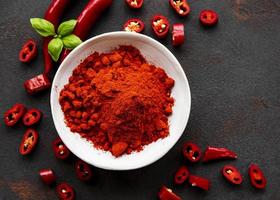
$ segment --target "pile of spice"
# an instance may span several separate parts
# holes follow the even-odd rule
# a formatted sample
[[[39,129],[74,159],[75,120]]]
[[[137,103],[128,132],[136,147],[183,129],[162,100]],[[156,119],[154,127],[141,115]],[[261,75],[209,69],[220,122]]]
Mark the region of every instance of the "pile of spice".
[[[104,53],[100,54],[96,52],[89,56],[74,70],[72,75],[69,79],[69,83],[65,85],[61,92],[59,101],[65,116],[66,123],[72,132],[76,132],[93,143],[95,147],[110,152],[117,157],[125,153],[129,154],[133,151],[141,151],[143,146],[156,141],[169,135],[168,117],[172,112],[172,107],[174,103],[174,99],[170,96],[171,90],[174,85],[174,80],[166,75],[164,70],[146,62],[139,50],[131,46],[121,46],[110,53]]]

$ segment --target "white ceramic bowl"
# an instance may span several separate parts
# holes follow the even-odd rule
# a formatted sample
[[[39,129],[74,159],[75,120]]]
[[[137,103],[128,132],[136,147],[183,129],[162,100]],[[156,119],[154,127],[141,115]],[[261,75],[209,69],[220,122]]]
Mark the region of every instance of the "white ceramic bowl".
[[[181,136],[186,126],[190,112],[191,102],[191,96],[188,82],[184,72],[180,64],[172,53],[164,46],[155,40],[147,36],[141,34],[124,32],[110,32],[94,37],[84,42],[71,52],[58,69],[53,81],[50,101],[53,120],[58,133],[62,140],[72,153],[81,159],[90,164],[100,168],[112,170],[126,170],[135,169],[146,166],[156,161],[166,154],[171,149]],[[175,99],[175,104],[173,108],[173,114],[169,117],[170,133],[168,137],[159,140],[144,147],[142,151],[133,153],[129,155],[124,155],[117,158],[113,157],[110,152],[95,149],[91,143],[82,138],[77,134],[71,132],[64,122],[64,115],[58,100],[60,92],[64,85],[68,83],[68,79],[72,74],[73,69],[83,60],[89,55],[96,51],[101,52],[107,52],[119,46],[120,45],[132,45],[139,49],[148,62],[161,67],[167,72],[167,74],[175,80],[175,84],[171,94]]]

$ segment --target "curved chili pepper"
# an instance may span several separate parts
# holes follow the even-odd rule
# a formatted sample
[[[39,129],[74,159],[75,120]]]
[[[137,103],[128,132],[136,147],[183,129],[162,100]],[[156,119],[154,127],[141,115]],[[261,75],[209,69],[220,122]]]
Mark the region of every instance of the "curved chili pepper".
[[[26,126],[31,126],[37,123],[38,123],[41,118],[42,115],[40,110],[33,108],[34,109],[29,109],[25,114],[23,117],[23,124]]]
[[[34,59],[36,57],[37,53],[37,45],[35,41],[31,39],[29,39],[23,46],[19,54],[19,59],[21,62],[28,63]]]
[[[227,165],[223,167],[222,172],[223,176],[225,177],[227,181],[235,185],[239,185],[241,184],[243,180],[241,174],[237,168],[231,165]]]
[[[162,186],[158,194],[158,198],[161,200],[183,200],[173,192],[172,191],[172,190],[164,186]]]
[[[183,145],[183,147],[182,151],[184,158],[185,158],[192,163],[195,163],[199,161],[201,157],[201,151],[199,147],[195,144],[191,142],[188,142]]]
[[[173,25],[172,36],[172,45],[174,46],[178,46],[183,44],[185,40],[184,29],[184,24],[175,24]]]
[[[27,155],[31,153],[35,148],[37,143],[38,143],[39,136],[38,132],[34,129],[30,129],[32,128],[28,129],[27,128],[26,132],[25,132],[19,148],[19,151],[21,155]]]
[[[58,185],[56,189],[57,191],[58,196],[60,200],[74,200],[75,198],[75,192],[72,186],[65,182],[63,182]]]
[[[87,182],[88,181],[92,179],[93,174],[91,169],[89,165],[83,161],[82,160],[78,160],[75,165],[75,171],[77,176],[79,180]]]
[[[141,8],[143,4],[144,0],[126,0],[126,2],[130,8],[137,9]]]
[[[26,109],[24,105],[19,103],[18,103],[14,105],[4,113],[4,122],[6,125],[11,127],[17,124],[25,113],[26,111]]]
[[[169,22],[166,17],[165,17],[161,15],[155,15],[152,20],[152,27],[155,34],[158,38],[164,38],[168,35],[169,29]]]
[[[134,18],[130,19],[125,23],[123,29],[124,27],[124,31],[130,32],[134,32],[139,33],[143,31],[144,30],[144,26],[145,26],[143,22],[139,19],[137,18]]]
[[[53,170],[51,169],[41,169],[39,172],[39,174],[42,180],[45,184],[49,185],[53,184],[56,180],[56,177]]]
[[[169,2],[171,6],[176,12],[178,14],[181,16],[186,16],[190,13],[190,9],[189,5],[186,0],[169,0]]]
[[[25,81],[24,84],[24,86],[26,90],[29,94],[35,94],[42,91],[47,89],[50,88],[51,84],[46,74],[39,74],[41,75],[37,75],[37,76]]]
[[[215,11],[211,10],[204,10],[200,12],[200,14],[199,18],[202,25],[207,26],[213,26],[217,24],[218,20],[218,15]]]
[[[190,175],[189,178],[189,184],[194,187],[197,187],[204,190],[209,190],[210,186],[210,181],[208,179],[201,177],[193,175]]]
[[[59,137],[53,141],[52,146],[56,158],[63,160],[67,159],[70,155],[70,151],[69,150]]]
[[[214,160],[229,159],[237,159],[237,154],[234,152],[228,149],[224,148],[220,148],[208,146],[204,153],[203,162],[214,161]]]
[[[188,178],[190,174],[188,168],[185,166],[181,166],[176,172],[174,178],[174,183],[178,185],[183,184]]]
[[[264,189],[266,187],[267,181],[262,170],[255,164],[251,164],[249,168],[249,173],[250,181],[252,185],[253,186],[258,189]]]

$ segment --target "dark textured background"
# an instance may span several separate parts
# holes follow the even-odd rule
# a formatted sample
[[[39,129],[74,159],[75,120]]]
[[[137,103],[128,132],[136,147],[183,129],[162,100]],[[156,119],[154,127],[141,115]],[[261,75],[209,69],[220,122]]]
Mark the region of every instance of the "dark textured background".
[[[42,47],[40,37],[30,28],[29,17],[42,17],[50,1],[42,0],[0,0],[0,88],[0,114],[16,102],[22,102],[29,107],[36,107],[42,110],[44,114],[44,118],[38,128],[40,135],[40,142],[35,152],[30,157],[22,157],[18,152],[18,147],[25,127],[7,128],[1,119],[0,134],[0,200],[11,200],[15,199],[26,200],[39,200],[56,199],[55,189],[48,187],[41,183],[37,173],[40,168],[52,167],[58,175],[58,181],[67,181],[74,186],[77,194],[77,199],[114,200],[145,200],[156,199],[156,195],[161,185],[165,184],[173,189],[185,199],[220,200],[243,199],[266,200],[280,200],[280,158],[279,154],[280,148],[280,91],[280,0],[189,0],[193,12],[186,18],[178,18],[169,7],[167,0],[146,0],[141,11],[133,11],[128,9],[123,0],[115,0],[114,5],[108,10],[94,27],[90,35],[92,36],[111,31],[120,30],[124,22],[131,17],[141,17],[147,25],[144,33],[153,37],[149,24],[152,16],[157,13],[161,13],[169,17],[171,23],[178,22],[184,22],[186,30],[186,43],[180,48],[176,49],[171,46],[170,37],[162,41],[175,55],[181,63],[189,80],[192,93],[192,109],[188,125],[183,136],[173,149],[159,161],[145,168],[133,171],[117,172],[94,169],[95,181],[92,185],[83,184],[75,178],[73,162],[62,162],[54,158],[50,143],[57,135],[51,118],[49,102],[49,91],[35,97],[27,95],[22,86],[23,81],[43,71],[42,55],[29,65],[22,64],[18,60],[18,53],[23,43],[29,38],[33,38],[39,41],[39,51]],[[189,167],[193,173],[207,177],[212,180],[212,189],[208,192],[201,192],[189,187],[176,188],[172,182],[172,176],[177,167],[183,163],[180,152],[182,144],[187,140],[192,140],[199,144],[203,150],[208,145],[225,146],[237,152],[240,157],[235,161],[226,161],[208,164],[200,164]],[[267,176],[268,184],[265,191],[257,191],[250,186],[247,174],[247,168],[250,162],[255,162],[259,164]],[[239,187],[232,187],[220,176],[220,168],[228,162],[238,167],[244,175],[244,183]],[[199,11],[206,8],[212,8],[220,14],[220,22],[218,26],[212,29],[203,29],[198,22]],[[75,18],[86,4],[87,0],[78,0],[65,14],[64,19]]]

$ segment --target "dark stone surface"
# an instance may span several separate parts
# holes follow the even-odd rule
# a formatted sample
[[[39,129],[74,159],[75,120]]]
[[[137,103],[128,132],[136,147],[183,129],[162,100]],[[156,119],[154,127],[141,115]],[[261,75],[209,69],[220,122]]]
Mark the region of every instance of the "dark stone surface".
[[[159,161],[145,168],[133,171],[117,172],[94,169],[96,181],[90,185],[79,182],[75,177],[72,161],[65,163],[55,159],[51,147],[51,142],[57,135],[51,118],[49,102],[49,92],[33,97],[26,94],[22,86],[25,80],[41,72],[43,68],[42,54],[28,66],[18,61],[18,53],[23,43],[30,37],[40,41],[40,37],[30,28],[29,17],[42,17],[49,3],[45,0],[0,0],[0,7],[0,80],[1,90],[0,110],[1,114],[14,103],[22,102],[29,107],[35,107],[41,109],[45,116],[38,128],[40,135],[40,142],[35,152],[30,157],[22,157],[18,152],[18,147],[25,127],[7,128],[1,119],[0,134],[0,200],[18,199],[25,200],[39,200],[56,199],[55,189],[42,184],[37,174],[40,168],[51,167],[56,171],[59,181],[67,181],[75,187],[78,199],[113,200],[138,200],[155,199],[160,186],[164,184],[172,188],[184,199],[219,200],[243,199],[266,200],[280,200],[279,186],[280,182],[280,144],[280,95],[279,91],[280,83],[280,0],[234,0],[190,1],[192,12],[190,16],[186,18],[177,17],[166,1],[160,0],[145,1],[143,9],[139,11],[133,11],[128,9],[123,0],[116,0],[112,7],[92,29],[91,36],[111,31],[120,30],[124,22],[131,17],[141,17],[147,25],[144,33],[153,37],[149,24],[152,16],[157,13],[161,13],[169,17],[171,23],[182,22],[186,25],[186,32],[187,42],[180,48],[176,49],[171,46],[170,37],[162,41],[175,55],[181,63],[189,80],[192,93],[192,108],[189,122],[184,134],[180,140],[170,152]],[[193,140],[204,149],[209,145],[224,146],[236,151],[239,156],[237,161],[226,161],[208,164],[199,164],[190,167],[192,173],[207,177],[212,180],[212,189],[208,192],[201,192],[188,187],[176,188],[172,182],[172,176],[177,167],[184,163],[179,152],[185,140]],[[267,176],[268,183],[266,191],[256,191],[250,186],[247,174],[247,168],[250,162],[255,162],[259,164]],[[239,187],[233,187],[224,181],[220,174],[220,169],[227,163],[237,166],[244,175],[244,183]],[[212,8],[220,14],[220,21],[217,27],[210,29],[203,29],[198,22],[199,11],[206,8]],[[87,0],[78,0],[65,14],[64,19],[75,18],[86,4]],[[39,50],[43,47],[39,41]]]

